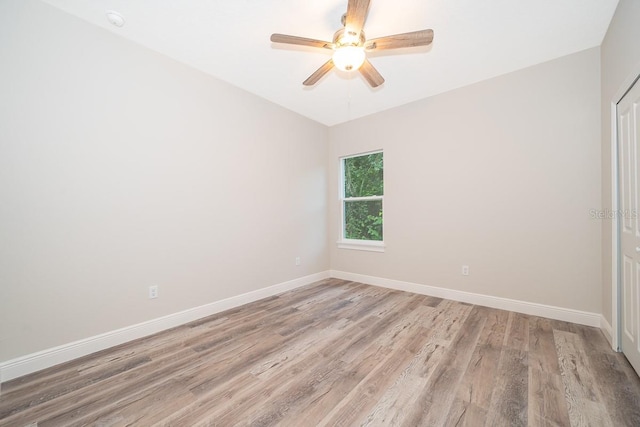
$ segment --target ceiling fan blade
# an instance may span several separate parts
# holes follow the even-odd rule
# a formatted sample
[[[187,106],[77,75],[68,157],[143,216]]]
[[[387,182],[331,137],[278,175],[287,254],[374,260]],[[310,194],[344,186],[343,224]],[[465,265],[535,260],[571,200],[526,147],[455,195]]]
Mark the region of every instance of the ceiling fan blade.
[[[318,81],[334,67],[333,59],[331,59],[328,61],[317,70],[308,78],[302,84],[306,86],[311,86],[318,82]]]
[[[344,26],[358,34],[362,31],[367,14],[369,8],[370,0],[349,0],[347,10],[345,24]]]
[[[300,37],[288,35],[281,34],[272,34],[270,39],[272,42],[308,46],[321,48],[332,49],[334,47],[333,43],[319,40]]]
[[[369,40],[365,43],[365,49],[370,51],[373,50],[383,50],[401,48],[420,46],[428,45],[433,41],[434,33],[431,29],[417,31],[377,38]]]
[[[366,58],[362,65],[359,69],[360,72],[364,77],[370,85],[370,86],[374,88],[382,84],[385,80],[381,75]]]

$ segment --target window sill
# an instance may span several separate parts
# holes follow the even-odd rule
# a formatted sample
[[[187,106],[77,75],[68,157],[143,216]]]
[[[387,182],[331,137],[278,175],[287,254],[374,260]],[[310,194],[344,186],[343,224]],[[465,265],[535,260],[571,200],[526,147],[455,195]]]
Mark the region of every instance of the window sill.
[[[384,242],[380,241],[349,240],[339,240],[337,242],[338,248],[343,249],[356,250],[376,252],[385,252],[385,246]]]

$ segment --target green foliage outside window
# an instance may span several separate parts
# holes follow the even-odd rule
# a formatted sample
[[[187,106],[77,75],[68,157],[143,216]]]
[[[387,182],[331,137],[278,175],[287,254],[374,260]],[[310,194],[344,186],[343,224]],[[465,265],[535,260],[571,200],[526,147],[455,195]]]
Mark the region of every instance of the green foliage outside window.
[[[363,202],[353,201],[351,202],[345,202],[345,238],[349,239],[364,240],[370,240],[383,241],[383,231],[382,224],[383,220],[382,213],[382,201],[371,201]]]
[[[345,238],[350,239],[383,241],[383,205],[382,201],[383,191],[383,152],[344,159],[344,196]],[[379,196],[377,199],[360,200],[356,198]]]

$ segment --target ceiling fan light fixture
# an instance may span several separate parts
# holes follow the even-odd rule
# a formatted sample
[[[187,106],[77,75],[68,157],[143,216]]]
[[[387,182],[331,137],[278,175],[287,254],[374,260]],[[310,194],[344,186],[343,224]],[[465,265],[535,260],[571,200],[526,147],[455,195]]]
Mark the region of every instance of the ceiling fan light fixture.
[[[352,45],[350,46],[342,46],[337,48],[334,52],[332,59],[335,66],[342,71],[354,71],[360,69],[366,58],[364,48]]]
[[[387,50],[429,45],[433,40],[433,30],[421,30],[375,38],[368,41],[363,29],[368,12],[370,0],[348,0],[347,9],[341,20],[343,27],[335,32],[332,42],[276,33],[272,34],[270,38],[271,42],[307,46],[332,50],[334,55],[303,82],[303,86],[313,86],[324,76],[334,68],[347,72],[359,70],[360,73],[371,87],[375,88],[383,84],[385,80],[366,57],[366,52]]]

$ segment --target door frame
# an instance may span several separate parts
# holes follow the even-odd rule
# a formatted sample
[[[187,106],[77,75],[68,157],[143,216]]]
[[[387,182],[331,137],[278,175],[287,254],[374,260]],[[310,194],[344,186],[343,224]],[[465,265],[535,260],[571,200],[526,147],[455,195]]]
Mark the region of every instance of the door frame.
[[[611,264],[612,278],[611,276],[612,296],[612,321],[610,335],[612,348],[616,351],[621,351],[620,343],[621,339],[620,317],[621,313],[621,294],[620,255],[620,221],[618,213],[620,208],[619,201],[619,162],[618,119],[618,104],[635,84],[640,84],[640,62],[633,69],[633,71],[623,82],[615,93],[610,102],[611,136],[611,211],[616,213],[613,217],[611,223],[612,246],[611,251],[612,255]],[[603,329],[608,329],[607,321],[602,317]]]

